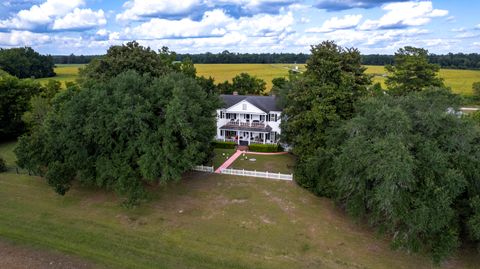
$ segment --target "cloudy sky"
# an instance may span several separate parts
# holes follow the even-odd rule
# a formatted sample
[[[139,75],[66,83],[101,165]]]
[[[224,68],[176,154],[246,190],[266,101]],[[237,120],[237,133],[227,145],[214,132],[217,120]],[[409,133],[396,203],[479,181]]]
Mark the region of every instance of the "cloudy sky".
[[[180,53],[220,52],[224,50],[235,52],[308,52],[309,46],[327,39],[349,47],[357,47],[364,53],[392,53],[400,47],[407,45],[424,47],[435,53],[460,52],[480,52],[480,1],[474,0],[393,1],[383,0],[366,0],[360,1],[344,0],[136,0],[3,0],[0,4],[0,47],[30,46],[43,53],[58,54],[103,54],[109,46],[135,40],[156,49],[166,46]]]

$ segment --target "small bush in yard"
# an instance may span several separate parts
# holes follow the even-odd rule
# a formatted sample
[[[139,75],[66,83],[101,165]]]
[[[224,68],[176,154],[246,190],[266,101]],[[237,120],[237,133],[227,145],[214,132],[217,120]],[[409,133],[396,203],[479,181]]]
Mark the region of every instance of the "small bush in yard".
[[[279,150],[279,146],[276,144],[251,144],[249,147],[250,152],[251,151],[258,152],[278,152]]]
[[[4,172],[8,170],[7,169],[6,163],[3,158],[0,157],[0,172]]]
[[[236,145],[236,143],[234,142],[227,142],[219,141],[215,141],[213,142],[214,148],[230,149],[234,149]]]

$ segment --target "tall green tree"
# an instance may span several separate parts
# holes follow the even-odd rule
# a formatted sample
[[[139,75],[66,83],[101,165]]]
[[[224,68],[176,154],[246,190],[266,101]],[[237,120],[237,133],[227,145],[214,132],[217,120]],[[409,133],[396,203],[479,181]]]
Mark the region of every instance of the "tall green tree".
[[[176,54],[165,47],[157,52],[147,47],[141,46],[137,41],[133,41],[120,46],[113,46],[109,48],[106,55],[102,57],[93,59],[85,68],[79,70],[79,83],[89,82],[95,80],[106,81],[128,70],[133,70],[140,74],[148,75],[151,77],[159,77],[175,71],[181,71],[181,66],[175,62]],[[188,72],[192,71],[190,68]]]
[[[423,250],[429,252],[437,263],[451,255],[460,244],[467,241],[480,242],[480,143],[480,127],[471,122],[469,118],[460,117],[455,113],[447,112],[461,104],[459,98],[444,89],[426,89],[421,92],[412,92],[400,97],[386,95],[368,99],[360,104],[358,114],[338,128],[338,132],[332,133],[330,142],[335,153],[330,171],[334,176],[330,177],[335,190],[333,195],[351,215],[358,217],[367,217],[371,224],[378,227],[391,237],[393,246],[415,251]],[[317,154],[317,166],[321,164],[322,156]],[[335,145],[341,146],[335,149]]]
[[[329,130],[346,120],[354,116],[356,102],[367,94],[368,87],[371,83],[371,77],[364,73],[365,69],[361,64],[359,51],[354,49],[345,49],[330,41],[326,41],[311,48],[311,57],[307,60],[306,71],[300,75],[292,76],[287,86],[283,119],[281,124],[282,132],[282,140],[293,147],[293,153],[299,157],[295,169],[296,181],[304,187],[327,196],[326,190],[315,190],[316,187],[322,185],[316,184],[319,174],[323,173],[315,158],[318,151],[322,151],[324,155],[329,156],[325,150]]]
[[[236,91],[240,95],[263,95],[266,88],[266,82],[263,80],[247,73],[240,73],[232,79],[232,84],[227,81],[218,85],[218,89],[220,90],[220,93],[227,94],[231,94]]]
[[[367,92],[367,87],[371,82],[370,76],[364,73],[365,69],[361,64],[359,51],[352,49],[345,49],[330,41],[326,41],[311,48],[311,56],[307,61],[306,72],[293,80],[289,87],[286,106],[283,113],[286,120],[282,122],[282,130],[283,140],[292,146],[295,154],[302,156],[311,155],[315,149],[325,145],[325,132],[339,121],[351,118],[354,112],[354,103]]]
[[[50,77],[55,76],[53,57],[41,55],[29,47],[22,48],[0,49],[0,68],[10,74],[19,78],[37,78]]]
[[[37,82],[30,80],[21,80],[2,71],[0,71],[0,140],[14,138],[25,132],[25,125],[22,120],[22,116],[29,108],[29,103],[31,98],[36,95],[39,95],[43,90],[42,86]]]
[[[428,51],[424,49],[408,46],[400,49],[395,54],[393,65],[388,65],[385,67],[388,72],[389,73],[385,82],[390,92],[397,95],[401,95],[413,91],[419,91],[428,87],[444,87],[443,80],[437,76],[440,69],[439,65],[429,63],[428,56]]]
[[[115,191],[126,196],[129,203],[133,203],[144,197],[145,193],[144,185],[162,183],[180,179],[182,173],[203,162],[208,155],[210,143],[216,132],[214,111],[219,101],[207,94],[197,83],[195,79],[180,73],[172,73],[155,79],[130,70],[106,81],[93,81],[82,85],[80,89],[72,87],[56,95],[52,102],[52,108],[44,120],[40,128],[36,128],[28,135],[21,137],[16,150],[19,165],[38,174],[45,176],[49,184],[60,194],[66,194],[75,179],[83,184],[91,185]]]

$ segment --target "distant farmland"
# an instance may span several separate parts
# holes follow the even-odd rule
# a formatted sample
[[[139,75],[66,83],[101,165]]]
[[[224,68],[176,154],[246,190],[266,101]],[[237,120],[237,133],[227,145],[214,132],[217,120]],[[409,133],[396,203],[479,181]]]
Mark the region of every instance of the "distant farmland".
[[[197,72],[198,76],[213,77],[217,83],[232,79],[233,77],[242,72],[246,72],[265,80],[267,84],[267,90],[270,90],[272,85],[271,80],[276,77],[288,77],[288,70],[294,67],[294,64],[196,64]],[[472,91],[471,87],[473,82],[480,81],[480,70],[463,70],[441,69],[440,73],[440,77],[444,78],[446,85],[452,88],[453,91],[464,95],[471,95]],[[53,78],[63,82],[74,81],[78,74],[78,68],[84,66],[80,64],[74,64],[72,65],[58,65],[55,69],[57,76]],[[368,66],[367,73],[374,74],[374,82],[384,83],[386,72],[382,66]],[[299,69],[304,69],[304,65],[299,65]],[[47,81],[48,79],[38,79],[41,81]]]

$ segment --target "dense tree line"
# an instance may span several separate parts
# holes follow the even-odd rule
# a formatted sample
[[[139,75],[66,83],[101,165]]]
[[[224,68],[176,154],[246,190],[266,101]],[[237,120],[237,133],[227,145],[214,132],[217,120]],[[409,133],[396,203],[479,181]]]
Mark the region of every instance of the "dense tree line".
[[[18,78],[38,78],[51,77],[55,76],[53,58],[49,55],[41,55],[29,47],[21,47],[23,48],[0,49],[0,69]]]
[[[480,69],[480,54],[476,53],[469,53],[471,54],[458,53],[454,54],[452,53],[442,55],[434,54],[428,54],[428,63],[438,64],[441,68],[454,69]],[[395,56],[393,55],[385,55],[373,54],[371,55],[362,55],[362,64],[367,65],[388,65],[393,64]]]
[[[30,132],[20,138],[15,152],[20,166],[44,177],[56,192],[63,195],[69,190],[74,181],[78,181],[82,184],[113,190],[126,197],[127,204],[135,203],[144,198],[146,185],[158,184],[180,179],[182,174],[194,165],[201,164],[210,156],[212,140],[216,131],[215,124],[215,110],[219,105],[219,99],[216,93],[205,91],[195,77],[195,71],[191,63],[176,64],[171,61],[172,53],[165,48],[158,53],[131,41],[125,45],[111,47],[106,56],[95,60],[84,68],[78,85],[72,84],[51,99],[38,100],[31,110],[24,117],[30,124]]]
[[[86,64],[90,63],[93,59],[101,57],[100,55],[77,55],[71,54],[69,55],[53,55],[52,58],[54,63],[57,64]]]
[[[297,63],[301,64],[305,63],[311,54],[297,53],[236,53],[225,51],[220,53],[182,54],[177,54],[174,60],[181,61],[189,57],[195,63],[209,64],[216,63]],[[455,54],[451,53],[443,55],[428,54],[428,62],[440,65],[441,68],[460,69],[480,69],[480,54],[474,53],[469,54],[459,53]],[[52,56],[53,60],[55,64],[81,64],[88,63],[92,60],[102,55],[72,55],[56,55]],[[361,55],[361,63],[365,65],[391,65],[394,61],[394,55],[369,54],[371,55]]]
[[[410,47],[401,48],[396,54],[386,81],[389,91],[384,91],[379,84],[371,85],[370,78],[364,72],[358,51],[339,47],[331,42],[325,42],[312,48],[312,56],[307,62],[307,71],[292,77],[287,81],[278,81],[276,91],[283,97],[284,111],[282,126],[282,140],[293,146],[293,151],[299,158],[294,172],[297,183],[319,195],[332,198],[352,216],[366,220],[390,238],[393,246],[415,252],[427,251],[437,263],[448,257],[461,245],[467,243],[480,244],[480,125],[474,122],[475,117],[462,117],[457,113],[461,100],[459,96],[452,94],[438,77],[439,66],[429,63],[427,50]]]
[[[198,54],[177,54],[177,60],[182,60],[187,57],[191,59],[195,63],[271,63],[269,64],[278,63],[305,63],[309,56],[308,54],[298,53],[299,54],[293,53],[238,53],[230,52],[226,50],[220,53],[210,53],[210,52]]]

